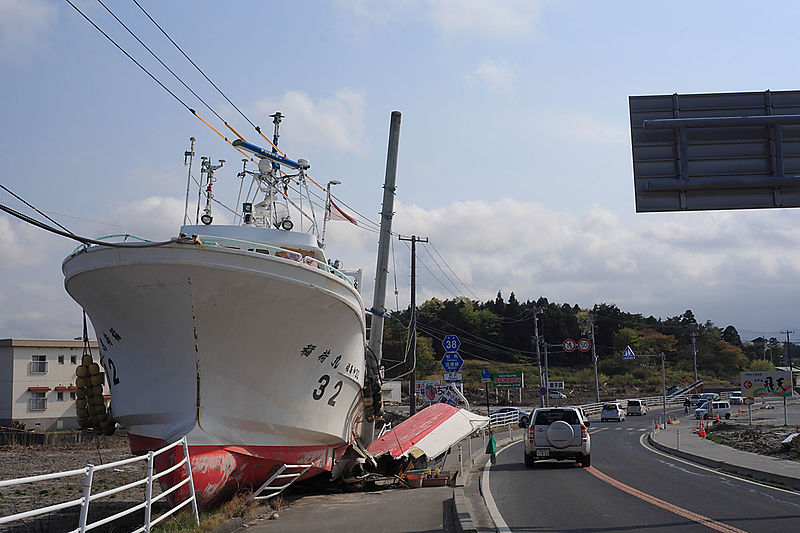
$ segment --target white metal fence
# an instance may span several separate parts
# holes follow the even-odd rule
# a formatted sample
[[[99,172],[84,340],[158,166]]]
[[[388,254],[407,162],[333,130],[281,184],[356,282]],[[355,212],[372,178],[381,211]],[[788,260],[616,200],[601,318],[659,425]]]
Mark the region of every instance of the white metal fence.
[[[77,499],[7,516],[0,517],[0,525],[70,508],[80,506],[78,525],[72,532],[85,532],[138,511],[144,510],[144,524],[134,532],[149,532],[151,527],[165,519],[180,509],[191,503],[196,524],[199,524],[199,516],[189,460],[188,445],[185,437],[154,452],[120,461],[98,465],[89,464],[84,468],[68,471],[8,480],[0,480],[0,488],[48,480],[83,475],[83,496]],[[145,484],[145,501],[142,503],[92,523],[88,523],[89,504],[94,501]],[[147,474],[145,478],[102,492],[92,494],[92,482],[94,473],[132,463],[139,461],[147,461]],[[168,511],[154,519],[151,516],[152,504],[174,492],[188,483],[189,497],[178,503]],[[153,482],[181,468],[185,466],[187,478],[154,498],[152,494]],[[183,459],[157,475],[154,470],[155,457],[179,446],[183,447]]]

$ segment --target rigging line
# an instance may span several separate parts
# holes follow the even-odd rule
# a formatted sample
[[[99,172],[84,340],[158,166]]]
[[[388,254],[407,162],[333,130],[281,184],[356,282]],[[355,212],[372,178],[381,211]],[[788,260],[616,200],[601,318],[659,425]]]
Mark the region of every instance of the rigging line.
[[[114,12],[110,10],[102,0],[97,0],[100,5],[107,10],[109,14],[132,36],[176,79],[194,96],[221,121],[233,131],[239,138],[243,138],[231,128],[225,120],[202,98],[192,89],[167,65],[120,19],[117,16]]]
[[[205,73],[184,51],[141,5],[137,0],[133,0],[134,3],[160,31],[201,74],[250,125],[276,150],[285,157],[285,153],[281,150],[261,132],[260,127],[255,125]]]
[[[7,192],[22,202],[28,207],[32,209],[48,220],[55,224],[68,233],[72,234],[72,232],[68,229],[50,217],[6,187],[0,183],[0,187]]]
[[[70,0],[64,0],[71,6],[118,49],[135,64],[183,106],[210,128],[228,143],[233,145],[228,139],[201,117],[194,109],[189,106],[146,68],[134,58],[105,32]],[[250,156],[239,149],[235,147],[233,148],[252,161],[255,162]]]
[[[477,299],[475,300],[481,300],[463,281],[457,274],[443,257],[430,239],[429,238],[429,242],[428,242],[435,252],[453,274],[456,278],[467,290],[471,294]]]
[[[189,111],[196,115],[196,112],[184,102],[184,101],[168,88],[142,65],[118,44],[105,32],[84,13],[70,0],[64,0],[81,15],[96,29],[104,36],[118,49],[132,61],[166,91],[176,100]]]
[[[458,287],[444,270],[433,255],[431,254],[429,249],[424,245],[423,248],[429,256],[442,273],[447,281],[448,280],[456,291],[460,291]],[[424,240],[422,243],[424,244]]]
[[[102,246],[124,248],[141,248],[161,246],[176,243],[185,243],[189,244],[194,242],[192,238],[188,237],[181,237],[173,238],[167,241],[153,242],[152,241],[135,243],[118,243],[101,241],[79,236],[69,232],[62,231],[14,210],[0,203],[0,209],[13,216],[30,224],[50,232],[75,240],[84,244],[93,244]]]

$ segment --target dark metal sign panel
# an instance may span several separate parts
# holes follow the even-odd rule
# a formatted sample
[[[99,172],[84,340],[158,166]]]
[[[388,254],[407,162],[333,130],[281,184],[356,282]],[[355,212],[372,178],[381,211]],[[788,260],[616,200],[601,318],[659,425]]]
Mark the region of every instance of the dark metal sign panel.
[[[629,96],[636,208],[637,212],[800,207],[800,91],[765,91],[761,92],[641,96]]]

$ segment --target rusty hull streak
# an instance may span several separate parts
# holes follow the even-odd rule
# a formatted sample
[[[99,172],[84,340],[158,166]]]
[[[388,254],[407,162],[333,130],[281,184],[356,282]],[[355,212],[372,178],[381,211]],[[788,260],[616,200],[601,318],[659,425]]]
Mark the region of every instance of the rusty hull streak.
[[[200,422],[201,407],[200,388],[201,384],[200,377],[199,346],[197,324],[194,302],[194,296],[192,288],[191,278],[187,277],[188,284],[190,292],[192,312],[193,330],[196,359],[196,410],[195,417],[197,425],[202,429],[201,420]]]

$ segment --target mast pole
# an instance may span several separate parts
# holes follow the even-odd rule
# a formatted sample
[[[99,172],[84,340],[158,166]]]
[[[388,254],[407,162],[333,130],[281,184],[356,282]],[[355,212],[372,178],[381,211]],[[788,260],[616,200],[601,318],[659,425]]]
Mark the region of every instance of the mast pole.
[[[190,223],[188,212],[188,204],[190,191],[192,166],[193,158],[195,154],[194,149],[194,145],[196,140],[195,137],[190,137],[191,146],[189,151],[186,151],[184,155],[185,157],[185,165],[188,161],[188,171],[187,184],[185,204],[184,221],[184,225]]]
[[[387,155],[379,240],[376,269],[375,285],[373,300],[369,344],[366,358],[367,376],[378,377],[382,355],[382,343],[385,308],[386,287],[388,270],[389,248],[391,240],[391,234],[397,165],[401,115],[400,111],[393,111],[391,115]],[[361,439],[366,446],[374,440],[374,421],[365,419],[362,424]]]

